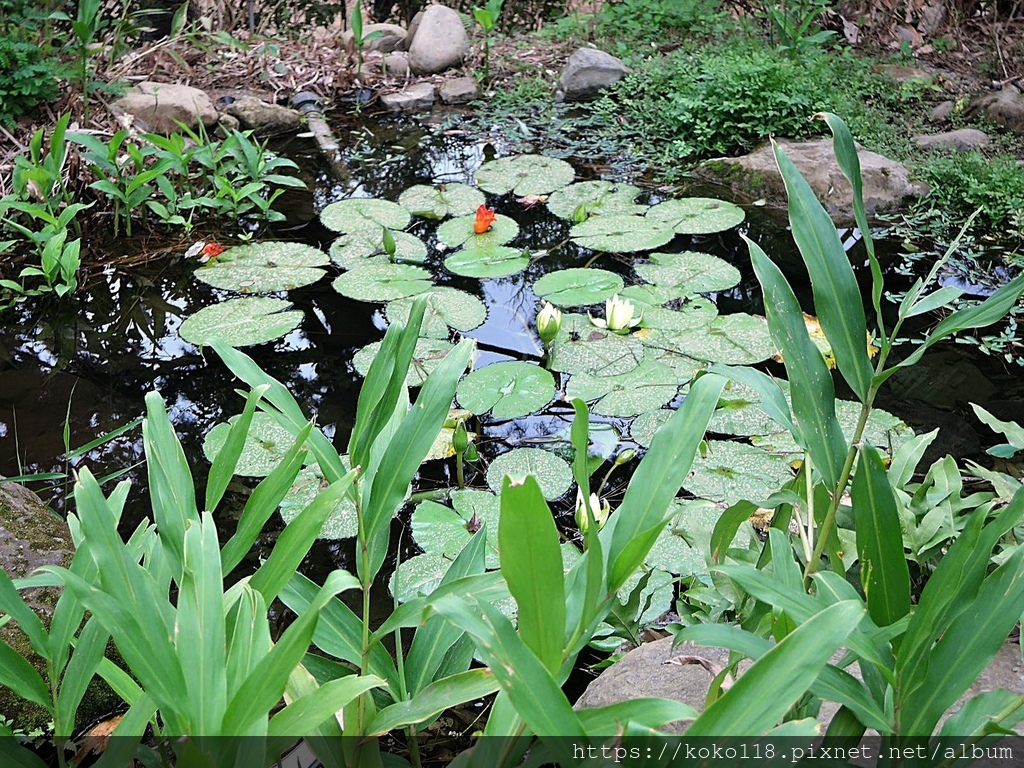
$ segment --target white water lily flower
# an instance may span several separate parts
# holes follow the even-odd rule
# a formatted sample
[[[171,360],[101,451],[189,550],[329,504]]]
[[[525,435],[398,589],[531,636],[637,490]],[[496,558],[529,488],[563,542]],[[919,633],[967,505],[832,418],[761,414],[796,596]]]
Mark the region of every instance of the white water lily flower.
[[[610,504],[606,501],[602,502],[597,493],[591,493],[589,497],[589,504],[599,531],[607,521],[610,511]],[[581,490],[577,487],[577,500],[575,512],[575,518],[579,529],[581,533],[585,533],[589,527],[589,521],[585,504],[584,497]]]
[[[553,305],[545,301],[536,319],[536,325],[539,337],[544,345],[547,346],[553,341],[561,327],[562,313]]]
[[[606,319],[590,317],[594,325],[604,328],[616,333],[627,333],[633,328],[639,325],[642,319],[642,313],[634,316],[635,308],[631,301],[621,298],[616,294],[606,301]]]

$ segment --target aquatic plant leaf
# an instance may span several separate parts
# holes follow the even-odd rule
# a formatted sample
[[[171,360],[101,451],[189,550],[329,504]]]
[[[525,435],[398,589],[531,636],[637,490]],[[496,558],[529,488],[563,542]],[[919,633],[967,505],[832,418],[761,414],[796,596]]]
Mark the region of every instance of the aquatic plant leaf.
[[[457,251],[444,259],[444,266],[448,271],[460,276],[476,278],[491,278],[508,276],[525,270],[530,265],[530,253],[517,248],[489,243],[481,246],[469,247]]]
[[[618,184],[604,180],[591,180],[572,184],[553,192],[547,202],[549,211],[560,218],[575,221],[582,221],[592,216],[617,214],[642,215],[646,212],[647,206],[639,205],[634,202],[640,191],[638,187],[627,184]]]
[[[725,503],[731,505],[741,500],[762,501],[778,490],[795,475],[785,459],[759,448],[738,442],[712,440],[707,443],[707,455],[695,457],[691,475],[683,484],[684,488],[699,498]]]
[[[426,338],[419,338],[416,343],[409,371],[406,377],[406,385],[410,387],[417,387],[422,386],[427,377],[455,346],[446,340]],[[357,372],[365,376],[370,366],[380,349],[381,341],[370,344],[357,351],[353,357],[352,362]]]
[[[426,553],[401,561],[387,583],[389,590],[400,603],[429,595],[440,583],[451,564],[453,559],[437,553]]]
[[[723,391],[719,404],[709,424],[709,432],[743,436],[766,435],[777,432],[785,427],[768,415],[761,406],[761,395],[753,388],[732,380]]]
[[[652,307],[659,307],[667,303],[681,298],[685,292],[681,286],[669,286],[646,284],[639,284],[624,287],[619,293],[620,298],[627,299],[636,304],[643,304]]]
[[[479,190],[463,183],[449,183],[435,186],[425,185],[415,185],[404,190],[399,197],[398,203],[416,216],[438,220],[451,216],[461,216],[473,214],[479,206],[485,203],[485,195]]]
[[[663,246],[672,240],[676,235],[671,226],[660,220],[653,220],[645,216],[614,214],[594,217],[572,227],[571,232],[572,239],[579,245],[593,250],[620,253],[650,250]]]
[[[514,193],[517,197],[548,194],[571,183],[575,177],[575,171],[569,163],[559,159],[533,154],[500,158],[484,163],[477,172],[476,181],[481,189],[496,194]]]
[[[404,230],[411,222],[411,215],[407,209],[391,201],[371,198],[350,198],[328,204],[320,214],[321,223],[329,229],[343,234],[359,231],[379,231],[385,227],[391,230]]]
[[[678,234],[707,234],[721,232],[735,227],[744,220],[745,214],[742,208],[726,201],[708,198],[683,198],[663,202],[650,208],[646,218],[662,222],[670,227]]]
[[[492,249],[497,246],[502,245],[512,240],[518,235],[519,227],[515,220],[503,215],[497,215],[487,231],[479,234],[474,231],[474,226],[476,219],[475,214],[451,219],[442,223],[438,228],[436,234],[438,241],[451,248],[456,248],[464,245],[469,249]]]
[[[453,441],[457,420],[465,420],[473,415],[470,411],[460,408],[451,408],[449,414],[426,456],[424,461],[438,460],[453,457],[455,453]],[[478,435],[473,431],[466,431],[469,439],[475,441]]]
[[[469,331],[479,326],[486,320],[487,314],[486,306],[478,297],[464,291],[445,286],[431,288],[427,293],[427,302],[419,335],[433,338],[448,339],[450,328],[461,331]],[[389,324],[396,323],[407,325],[414,297],[406,297],[388,303],[385,308],[385,318]]]
[[[496,493],[500,492],[502,480],[507,475],[518,480],[527,475],[534,475],[545,498],[549,500],[557,499],[569,490],[572,483],[572,471],[568,463],[549,451],[535,448],[516,448],[495,458],[488,468],[486,477],[488,486]]]
[[[718,317],[707,326],[699,327],[684,331],[662,331],[656,343],[661,347],[666,347],[698,360],[736,365],[748,365],[766,360],[777,352],[764,319],[743,313],[737,313]]]
[[[624,287],[622,276],[606,270],[589,268],[572,268],[547,273],[533,285],[534,294],[559,307],[581,306],[601,303],[606,301]]]
[[[498,362],[475,370],[460,382],[457,391],[457,399],[460,405],[478,415],[490,412],[495,419],[508,419],[526,416],[542,408],[552,400],[555,394],[555,383],[551,374],[545,369],[533,364],[522,362]]]
[[[286,300],[269,297],[246,297],[229,300],[205,307],[184,320],[179,329],[181,339],[203,347],[211,338],[218,337],[231,346],[238,347],[262,344],[280,338],[295,329],[302,320],[303,314],[301,310],[288,310],[292,305]]]
[[[678,393],[679,385],[674,371],[667,366],[647,360],[628,373],[614,376],[593,376],[585,374],[576,374],[571,377],[566,388],[567,398],[578,397],[588,402],[596,401],[591,407],[591,411],[600,415],[626,417],[660,409],[672,401]]]
[[[741,275],[738,270],[726,261],[710,254],[692,251],[686,251],[679,253],[655,253],[648,255],[651,263],[634,265],[635,272],[647,282],[659,285],[679,286],[688,294],[694,294],[725,290],[739,284]]]
[[[324,478],[319,465],[314,463],[301,469],[287,495],[278,508],[285,524],[291,523],[316,497],[329,484]],[[346,495],[334,507],[329,514],[318,535],[318,539],[333,540],[357,537],[358,523],[356,508],[354,502]],[[343,455],[341,459],[346,470],[350,469],[348,457]]]
[[[631,439],[643,448],[649,448],[655,433],[672,415],[673,410],[661,409],[642,413],[631,423],[629,430]]]
[[[410,265],[386,263],[371,263],[350,270],[337,277],[332,283],[332,287],[340,294],[359,301],[381,303],[419,294],[431,289],[433,285],[430,273],[425,269]]]
[[[234,474],[249,477],[266,477],[275,468],[295,442],[295,435],[277,423],[273,417],[259,410],[253,416]],[[224,445],[231,425],[239,416],[234,416],[227,422],[221,422],[210,429],[203,442],[203,451],[205,456],[211,463]]]
[[[232,247],[193,273],[196,278],[214,287],[248,294],[284,291],[314,283],[324,276],[324,271],[320,268],[330,262],[327,256],[319,249],[299,243],[269,241]]]
[[[647,564],[683,577],[708,573],[706,555],[711,552],[711,536],[722,513],[721,506],[708,500],[697,499],[674,502],[673,508],[676,512],[653,546],[646,560]],[[749,526],[742,526],[734,539],[734,546],[745,547],[749,543],[750,535]]]
[[[387,263],[393,260],[388,255],[383,243],[383,228],[362,230],[342,235],[332,242],[328,252],[330,259],[342,269],[348,270],[371,263]],[[405,232],[395,231],[390,233],[395,243],[395,253],[393,261],[401,263],[422,264],[427,258],[427,247],[420,238]]]
[[[659,350],[649,347],[645,359],[665,365],[672,369],[680,385],[688,383],[694,379],[698,372],[708,367],[706,363],[694,359],[688,356],[676,353],[670,350]]]
[[[680,303],[678,309],[670,309],[662,307],[650,307],[644,309],[643,314],[642,327],[648,329],[671,330],[689,330],[695,328],[705,328],[711,325],[718,315],[717,306],[710,300],[697,296]]]
[[[586,315],[564,314],[562,321],[562,326],[549,351],[548,366],[550,370],[576,374],[583,373],[599,376],[610,376],[627,373],[637,367],[644,358],[644,347],[637,334],[621,335],[594,326]]]
[[[411,523],[413,538],[425,553],[443,555],[453,560],[481,525],[487,524],[487,536],[485,560],[486,568],[493,569],[499,567],[498,552],[498,523],[500,512],[499,496],[486,491],[468,489],[451,491],[452,508],[429,500],[421,502],[412,514]]]

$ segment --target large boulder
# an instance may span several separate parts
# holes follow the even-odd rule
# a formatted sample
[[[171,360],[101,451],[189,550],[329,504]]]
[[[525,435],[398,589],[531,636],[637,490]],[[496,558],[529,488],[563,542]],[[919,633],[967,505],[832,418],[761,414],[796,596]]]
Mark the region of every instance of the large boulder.
[[[180,123],[191,129],[196,129],[200,126],[211,127],[218,121],[218,114],[211,99],[204,91],[186,85],[143,81],[109,106],[116,118],[130,116],[136,128],[144,131],[166,135],[181,131]]]
[[[457,12],[443,5],[430,5],[422,13],[411,37],[407,38],[410,69],[417,75],[438,73],[461,63],[469,51],[469,38],[462,20]]]
[[[1024,95],[1013,86],[1007,86],[1000,90],[991,92],[972,99],[967,109],[967,117],[982,115],[991,121],[1005,128],[1018,134],[1024,134]]]
[[[592,99],[599,95],[601,91],[623,78],[630,70],[620,59],[605,52],[594,48],[581,48],[570,56],[560,77],[555,99],[567,101],[583,101]]]
[[[225,110],[227,114],[237,119],[242,128],[252,130],[257,137],[268,137],[296,132],[302,129],[303,122],[298,112],[283,106],[265,101],[257,97],[244,95],[226,98]]]
[[[378,51],[386,53],[405,49],[407,37],[406,29],[396,24],[384,23],[372,23],[363,26],[364,52]],[[342,44],[347,48],[354,48],[354,33],[350,30],[346,30],[342,35]]]
[[[800,142],[782,140],[778,142],[808,182],[828,213],[837,224],[853,223],[852,188],[836,162],[831,139]],[[700,166],[700,175],[728,185],[738,193],[752,200],[763,199],[768,207],[784,211],[787,207],[787,194],[771,145],[766,145],[750,154],[736,158],[724,158],[710,161]],[[911,180],[909,171],[903,164],[857,146],[862,175],[864,204],[869,216],[900,209],[908,202],[919,198],[927,192],[927,185]]]

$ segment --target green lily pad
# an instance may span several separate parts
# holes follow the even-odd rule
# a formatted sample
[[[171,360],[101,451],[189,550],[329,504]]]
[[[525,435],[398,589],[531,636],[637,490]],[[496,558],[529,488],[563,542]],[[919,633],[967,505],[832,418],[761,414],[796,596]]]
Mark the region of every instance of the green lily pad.
[[[426,294],[428,298],[419,335],[434,338],[447,339],[449,335],[449,327],[461,331],[468,331],[480,326],[487,318],[487,309],[483,302],[477,297],[464,291],[445,286],[431,288]],[[385,316],[389,324],[394,323],[407,324],[412,305],[418,296],[394,300],[385,306]]]
[[[265,477],[276,467],[295,441],[295,436],[266,413],[258,411],[253,414],[253,419],[235,470],[236,475],[248,477]],[[234,416],[227,422],[219,423],[209,430],[203,442],[203,451],[206,458],[212,463],[223,447],[231,427],[239,416]]]
[[[422,386],[428,376],[454,347],[450,342],[438,339],[420,338],[416,343],[409,372],[406,378],[406,385],[410,387],[417,387]],[[353,365],[359,374],[365,376],[374,358],[380,349],[381,341],[370,344],[357,351],[353,357]]]
[[[658,307],[682,297],[685,293],[680,286],[666,286],[646,284],[637,284],[624,287],[619,293],[620,298],[627,299],[634,303],[652,307]]]
[[[559,307],[580,306],[602,303],[614,295],[625,286],[622,277],[607,270],[592,268],[571,268],[548,273],[537,280],[533,287],[534,294]]]
[[[433,287],[430,273],[425,269],[410,265],[386,263],[371,263],[348,271],[339,276],[333,281],[332,286],[338,293],[356,300],[366,302],[386,302],[426,292]]]
[[[330,259],[342,269],[348,270],[371,263],[387,263],[392,262],[383,244],[383,229],[372,229],[353,232],[339,237],[331,245],[329,251]],[[394,262],[421,264],[427,259],[427,247],[420,238],[405,232],[397,231],[391,233],[396,245]]]
[[[679,354],[671,350],[657,350],[649,347],[645,359],[669,367],[674,373],[678,384],[683,385],[692,381],[699,371],[707,368],[707,364],[684,355]]]
[[[453,559],[440,554],[430,553],[418,555],[400,562],[388,583],[389,590],[400,603],[427,596],[436,589],[451,565]]]
[[[651,343],[659,347],[672,349],[696,360],[719,362],[732,365],[748,365],[766,360],[775,354],[775,347],[770,337],[766,321],[762,318],[741,313],[717,317],[710,324],[683,331],[661,331],[655,340],[645,339],[645,343]]]
[[[196,278],[214,287],[248,294],[284,291],[315,283],[326,274],[320,267],[329,263],[327,256],[319,249],[298,243],[269,241],[232,247],[205,266],[193,272]]]
[[[706,457],[696,456],[690,477],[683,484],[684,488],[699,498],[725,503],[730,505],[742,500],[762,501],[778,490],[794,476],[793,470],[783,458],[756,447],[739,442],[710,440],[707,444],[708,448]]]
[[[520,230],[516,221],[506,216],[497,215],[490,227],[486,232],[478,234],[474,232],[475,214],[451,219],[441,224],[437,230],[437,240],[450,248],[455,248],[465,245],[467,249],[487,250],[506,243],[514,239]]]
[[[591,376],[583,373],[571,376],[566,389],[567,398],[579,397],[588,402],[597,401],[591,408],[592,412],[602,415],[626,417],[660,409],[672,401],[678,393],[679,385],[674,371],[667,366],[654,362],[646,361],[628,373],[614,376]]]
[[[634,268],[638,275],[649,283],[682,287],[687,294],[694,294],[725,290],[739,284],[741,275],[736,268],[722,259],[702,252],[686,251],[679,253],[654,253],[649,256],[650,264],[636,264]]]
[[[497,496],[489,492],[477,490],[456,490],[451,493],[452,508],[429,500],[421,502],[411,515],[411,527],[414,540],[425,553],[442,555],[450,559],[454,559],[481,525],[487,525],[486,568],[491,569],[498,568],[498,524],[500,512],[500,502]]]
[[[681,331],[708,327],[718,317],[717,306],[709,300],[702,297],[694,297],[680,305],[679,309],[670,309],[662,307],[652,307],[644,309],[643,320],[642,324],[644,328],[670,331],[674,330]]]
[[[500,493],[503,478],[507,475],[515,479],[520,479],[529,474],[535,477],[545,498],[551,500],[558,498],[568,491],[573,482],[572,471],[568,463],[551,452],[534,448],[516,448],[495,458],[488,468],[486,478],[488,486],[496,493]]]
[[[671,417],[673,410],[661,409],[640,414],[630,425],[630,438],[643,448],[649,448],[655,432]]]
[[[435,186],[425,185],[415,185],[404,190],[399,197],[398,203],[414,215],[430,219],[440,220],[448,216],[461,216],[474,213],[480,205],[485,204],[485,197],[478,189],[462,183],[449,183]]]
[[[371,198],[351,198],[328,204],[320,214],[321,223],[329,229],[343,234],[359,231],[379,231],[385,227],[391,230],[404,230],[411,222],[411,215],[407,209],[394,202]]]
[[[769,416],[761,407],[761,397],[757,391],[752,388],[737,382],[730,382],[723,392],[708,428],[709,432],[742,436],[767,435],[779,431],[782,426]]]
[[[644,251],[661,247],[671,241],[676,234],[669,225],[659,220],[653,220],[645,216],[614,214],[593,217],[572,227],[570,235],[578,245],[593,250],[620,253]]]
[[[597,376],[612,376],[626,373],[637,367],[644,359],[644,347],[635,334],[621,335],[594,326],[586,315],[564,314],[562,321],[562,326],[550,348],[548,366],[550,370],[576,374],[589,374]]]
[[[476,182],[483,190],[496,194],[514,193],[518,197],[533,195],[545,195],[571,183],[575,176],[575,171],[569,163],[559,159],[533,154],[500,158],[484,163],[476,173]]]
[[[290,524],[316,497],[329,484],[324,478],[319,466],[314,463],[300,470],[291,488],[279,507],[279,511],[285,523]],[[355,503],[346,496],[333,507],[317,537],[326,540],[336,540],[356,537],[358,533],[358,521]],[[347,471],[350,467],[347,456],[341,456],[342,462]]]
[[[664,222],[679,234],[708,234],[728,230],[742,223],[746,215],[740,207],[722,200],[706,198],[685,198],[666,201],[651,207],[647,214],[647,218]]]
[[[547,203],[549,211],[560,218],[576,221],[582,221],[591,216],[616,214],[641,215],[647,210],[647,206],[639,205],[634,202],[640,192],[640,188],[627,184],[618,184],[603,180],[577,182],[552,193]]]
[[[288,310],[292,305],[286,300],[269,297],[245,297],[224,301],[204,308],[184,320],[179,329],[180,338],[201,347],[217,336],[232,346],[238,347],[262,344],[284,336],[296,328],[304,317],[301,310]]]
[[[673,502],[673,510],[677,510],[652,547],[645,562],[650,566],[659,568],[682,577],[705,574],[708,570],[706,557],[711,551],[710,539],[722,511],[718,504],[698,499]],[[733,546],[746,547],[750,538],[749,526],[744,525],[739,529]]]
[[[521,362],[501,362],[485,366],[472,372],[458,384],[457,399],[461,406],[479,415],[490,411],[494,419],[510,419],[529,415],[551,402],[555,394],[555,383],[551,373],[537,365]]]
[[[492,278],[508,276],[525,270],[530,265],[530,254],[520,249],[494,244],[487,244],[483,246],[465,248],[450,255],[444,261],[445,268],[454,274],[466,277],[479,278]]]

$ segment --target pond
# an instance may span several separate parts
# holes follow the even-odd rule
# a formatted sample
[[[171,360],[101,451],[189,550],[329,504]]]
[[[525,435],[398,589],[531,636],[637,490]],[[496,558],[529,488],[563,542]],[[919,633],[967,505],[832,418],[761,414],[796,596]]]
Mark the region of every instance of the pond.
[[[768,356],[759,292],[739,232],[749,235],[799,280],[799,259],[783,225],[752,207],[742,223],[719,232],[670,236],[641,253],[603,253],[570,236],[575,219],[588,219],[586,206],[563,203],[560,217],[534,196],[488,193],[485,199],[498,215],[493,233],[505,225],[518,228],[496,258],[448,261],[459,248],[451,225],[415,215],[405,231],[425,243],[427,256],[416,258],[455,303],[440,312],[419,356],[425,366],[445,346],[453,316],[469,314],[462,335],[477,340],[474,368],[519,361],[538,366],[546,354],[534,327],[541,291],[566,311],[565,326],[548,362],[554,373],[551,392],[512,391],[506,412],[492,403],[474,406],[471,388],[460,388],[459,403],[473,409],[481,460],[466,478],[476,488],[487,488],[487,464],[513,449],[547,449],[548,454],[568,456],[572,409],[561,395],[581,395],[592,403],[594,460],[610,460],[626,448],[643,447],[669,407],[678,404],[699,358],[738,364],[763,363]],[[0,334],[0,474],[63,473],[85,461],[97,476],[123,472],[136,482],[123,524],[130,529],[147,513],[141,432],[137,427],[67,462],[65,437],[73,450],[141,416],[145,392],[160,390],[199,484],[209,467],[203,445],[215,427],[242,410],[237,381],[213,354],[181,338],[182,323],[205,307],[223,304],[241,293],[213,287],[192,275],[201,264],[192,241],[156,246],[145,236],[112,244],[109,260],[59,312],[24,303],[6,316]],[[345,179],[330,176],[309,140],[296,137],[277,149],[299,163],[311,192],[283,197],[289,220],[277,229],[276,239],[299,242],[350,266],[344,239],[318,221],[318,213],[337,201],[371,197],[394,202],[413,185],[474,186],[481,165],[505,154],[504,146],[432,124],[369,120],[343,128]],[[312,285],[266,295],[286,298],[302,315],[296,326],[277,340],[245,348],[263,369],[282,382],[340,450],[346,442],[368,353],[359,351],[379,340],[391,313],[402,313],[401,303],[365,302],[366,280],[333,282],[342,272],[334,263]],[[994,410],[1022,396],[997,369],[949,347],[935,353],[944,375],[926,374],[906,385],[898,377],[880,404],[919,429],[965,425],[949,409],[970,399]],[[766,428],[748,426],[761,412],[737,391],[733,419],[712,426],[717,464],[710,464],[688,490],[719,505],[758,491],[728,473],[759,477],[764,488],[786,478],[786,445],[773,445]],[[630,348],[619,335],[602,332],[572,306],[584,304],[597,319],[604,318],[605,292],[630,294],[651,326],[678,346],[694,335],[711,344],[715,336],[681,321],[682,316],[731,318],[715,332],[750,355],[694,353],[682,360],[654,344],[658,361],[641,369],[634,362],[601,383]],[[664,253],[696,252],[710,255],[697,291],[659,291],[658,271],[670,273],[679,266],[669,257],[648,264],[648,250]],[[590,266],[611,274],[612,289],[586,299],[558,297],[568,270]],[[350,538],[322,541],[311,557],[310,572],[352,567]],[[450,461],[426,463],[417,492],[446,487],[456,482]],[[971,427],[954,429],[939,450],[969,455],[982,445]],[[623,212],[660,203],[667,194],[641,186],[636,195],[612,192]],[[883,414],[875,434],[881,447],[909,432]],[[648,292],[660,299],[643,310],[643,290],[622,288],[637,283],[636,261],[647,264]],[[571,531],[574,499],[567,495],[555,506],[564,528]],[[615,496],[632,471],[628,465],[612,473],[605,495]],[[574,163],[576,183],[600,177],[593,163]],[[57,511],[64,510],[66,486],[58,478],[48,500]],[[692,188],[685,196],[721,198],[723,190]],[[411,536],[402,538],[403,559],[419,551]],[[557,283],[548,294],[536,285],[546,274]],[[399,235],[398,257],[416,244]],[[908,388],[928,390],[911,401],[904,396]],[[424,278],[415,265],[405,277],[414,282]],[[846,244],[856,253],[856,233],[846,232]],[[241,482],[231,487],[241,500],[248,486]],[[759,444],[726,442],[735,434]],[[460,515],[475,514],[468,496]],[[566,490],[553,481],[553,500]],[[504,258],[517,268],[493,267]],[[555,163],[539,175],[560,171]],[[578,363],[580,349],[591,363]],[[273,544],[274,531],[260,545]]]

